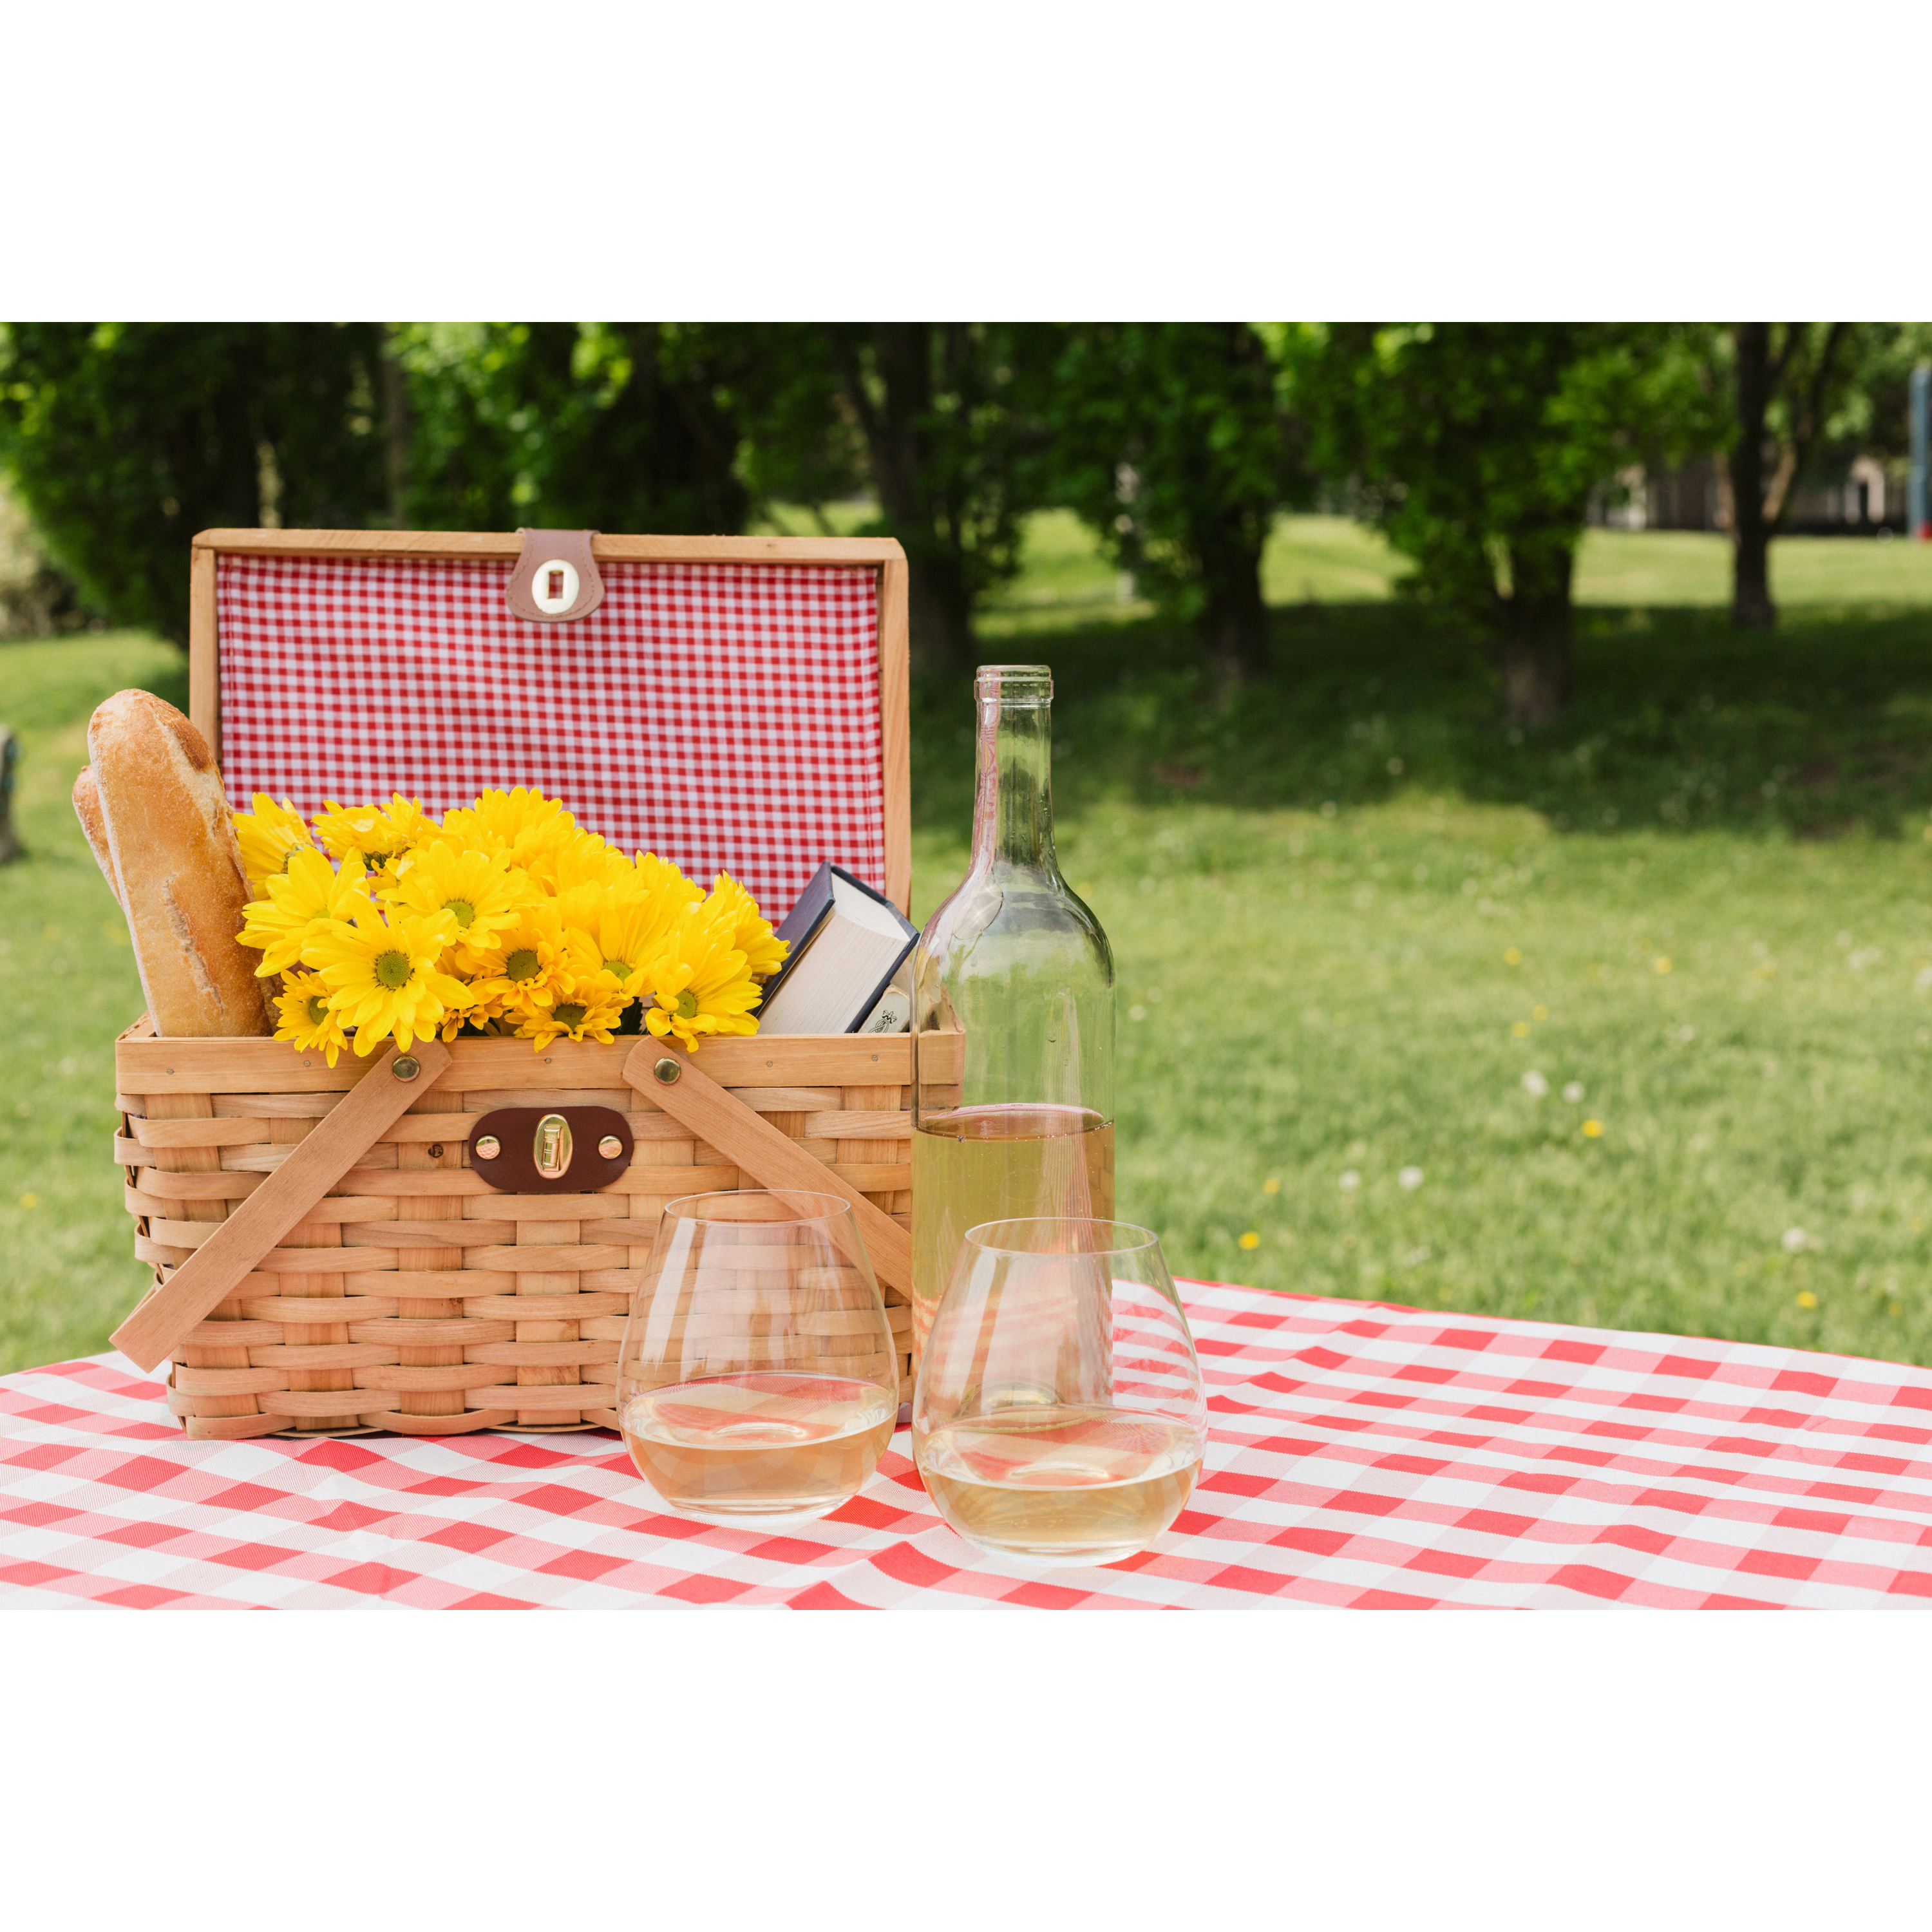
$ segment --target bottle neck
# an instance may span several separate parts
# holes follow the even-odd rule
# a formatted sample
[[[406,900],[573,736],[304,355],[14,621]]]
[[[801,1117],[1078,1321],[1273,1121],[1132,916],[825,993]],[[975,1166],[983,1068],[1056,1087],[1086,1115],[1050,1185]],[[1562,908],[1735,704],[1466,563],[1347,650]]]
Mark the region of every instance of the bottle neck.
[[[999,866],[1057,874],[1051,799],[1051,703],[1034,696],[1021,700],[1003,694],[982,692],[978,704],[977,770],[972,864],[976,871]]]

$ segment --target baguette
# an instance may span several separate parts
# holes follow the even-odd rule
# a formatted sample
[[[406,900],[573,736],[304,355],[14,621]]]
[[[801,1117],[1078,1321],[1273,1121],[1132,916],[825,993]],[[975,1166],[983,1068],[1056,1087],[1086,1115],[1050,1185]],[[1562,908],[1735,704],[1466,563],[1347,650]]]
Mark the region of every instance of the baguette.
[[[98,790],[91,766],[82,766],[73,788],[72,801],[92,852],[118,904],[122,902],[122,894],[108,844],[105,823],[101,812]]]
[[[218,768],[205,738],[185,716],[152,693],[130,689],[115,694],[96,710],[88,729],[89,753],[114,875],[118,878],[149,1014],[162,1037],[248,1036],[273,1031],[264,986],[255,971],[260,956],[238,943],[249,890]]]

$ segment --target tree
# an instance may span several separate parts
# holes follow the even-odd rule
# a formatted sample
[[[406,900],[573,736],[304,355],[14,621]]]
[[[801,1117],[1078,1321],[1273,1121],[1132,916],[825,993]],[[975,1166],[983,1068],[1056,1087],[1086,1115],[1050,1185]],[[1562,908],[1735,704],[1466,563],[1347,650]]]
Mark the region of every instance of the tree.
[[[1697,442],[1700,407],[1696,359],[1678,332],[1666,328],[1562,323],[1518,325],[1457,323],[1311,328],[1292,332],[1282,348],[1297,406],[1306,415],[1324,473],[1355,479],[1365,514],[1416,566],[1405,589],[1471,624],[1492,644],[1508,717],[1519,724],[1546,724],[1560,714],[1572,689],[1573,571],[1592,492],[1635,460]]]
[[[1727,333],[1736,410],[1727,463],[1734,574],[1732,622],[1742,628],[1771,628],[1777,620],[1768,586],[1768,544],[1787,518],[1798,482],[1853,377],[1851,326],[1842,322],[1822,324],[1734,323]]]
[[[826,324],[798,340],[796,352],[818,365],[827,410],[844,412],[861,437],[882,514],[880,527],[902,542],[910,560],[910,633],[915,665],[926,673],[957,673],[974,664],[973,610],[984,592],[1017,572],[1022,515],[1040,502],[1036,455],[1043,434],[1029,413],[1047,340],[1043,332],[1024,326],[945,322]]]
[[[0,332],[0,455],[57,566],[78,584],[88,603],[113,622],[150,626],[180,644],[188,632],[188,540],[201,528],[271,524],[357,526],[382,518],[386,507],[378,330],[371,324],[14,324]]]
[[[1290,492],[1294,472],[1277,404],[1274,367],[1262,337],[1244,322],[1088,324],[1064,331],[1052,374],[1050,410],[1052,492],[1094,528],[1114,559],[1168,612],[1196,626],[1225,686],[1258,675],[1266,668],[1269,634],[1259,569],[1274,511]]]
[[[742,430],[721,392],[732,361],[729,330],[658,323],[502,323],[410,326],[398,332],[398,356],[407,376],[406,518],[421,527],[498,529],[524,526],[731,535],[742,530],[750,496],[736,470]]]

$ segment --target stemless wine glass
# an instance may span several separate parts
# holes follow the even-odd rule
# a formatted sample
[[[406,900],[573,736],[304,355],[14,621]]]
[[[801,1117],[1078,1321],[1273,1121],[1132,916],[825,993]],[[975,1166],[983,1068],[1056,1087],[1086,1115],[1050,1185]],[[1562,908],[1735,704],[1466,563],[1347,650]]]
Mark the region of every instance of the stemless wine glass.
[[[620,1350],[616,1399],[622,1432],[639,1474],[670,1511],[708,1523],[767,1528],[803,1522],[826,1514],[854,1496],[874,1470],[895,1429],[898,1402],[896,1356],[887,1316],[850,1207],[840,1197],[808,1191],[744,1191],[688,1196],[668,1204]]]
[[[1100,1220],[1036,1218],[986,1222],[968,1231],[925,1346],[913,1402],[914,1454],[926,1488],[949,1525],[976,1547],[1030,1564],[1051,1567],[1114,1563],[1148,1546],[1180,1514],[1199,1472],[1206,1443],[1207,1412],[1190,1334],[1156,1236],[1143,1228]]]

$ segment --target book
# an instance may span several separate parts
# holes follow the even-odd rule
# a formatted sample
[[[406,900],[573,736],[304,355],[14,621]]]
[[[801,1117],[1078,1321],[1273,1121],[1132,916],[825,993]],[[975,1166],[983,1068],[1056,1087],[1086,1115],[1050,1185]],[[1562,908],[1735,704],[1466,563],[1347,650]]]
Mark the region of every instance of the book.
[[[898,1030],[896,1025],[871,1023],[890,1016],[895,979],[908,964],[918,932],[890,900],[846,870],[828,861],[822,865],[776,932],[791,949],[778,971],[768,981],[755,1016],[763,1033],[790,1034]],[[904,1002],[908,1020],[910,1007],[909,977]]]

